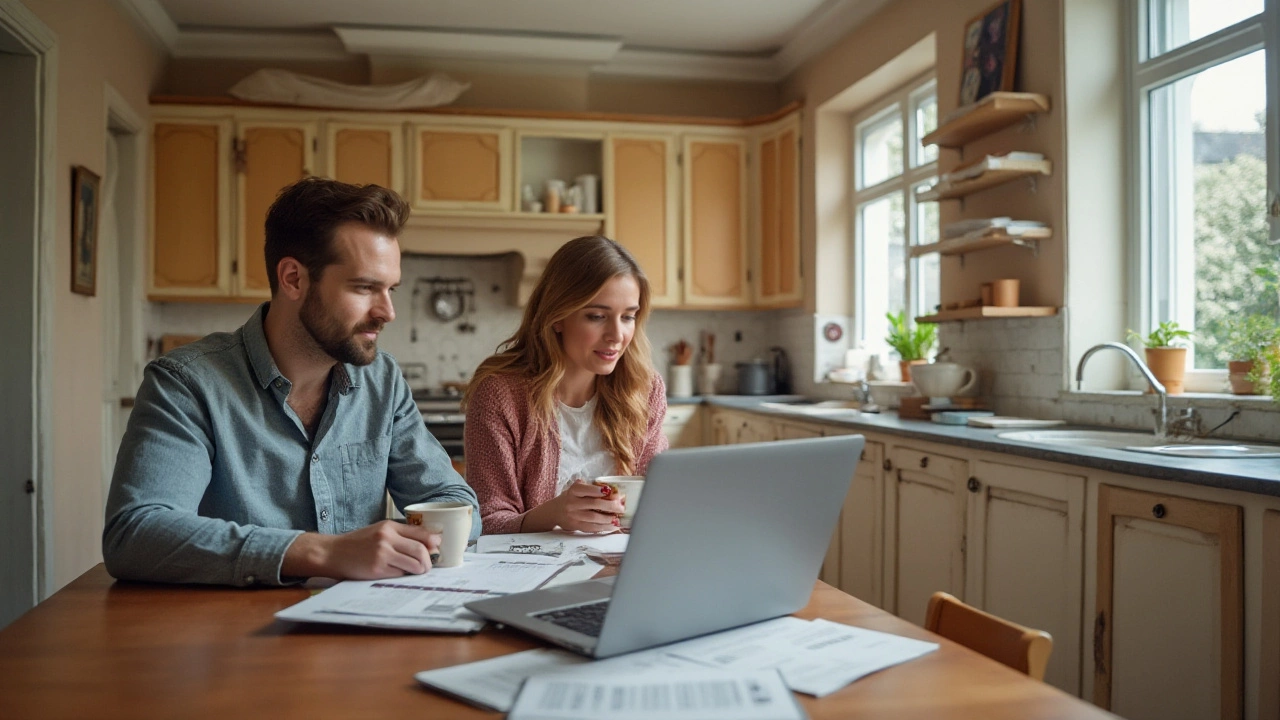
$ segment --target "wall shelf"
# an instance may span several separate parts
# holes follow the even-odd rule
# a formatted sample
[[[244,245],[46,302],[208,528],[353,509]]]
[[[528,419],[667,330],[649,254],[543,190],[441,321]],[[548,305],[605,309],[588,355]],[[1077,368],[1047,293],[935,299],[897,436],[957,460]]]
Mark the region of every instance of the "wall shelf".
[[[1021,306],[1007,307],[985,306],[972,307],[941,311],[933,315],[914,318],[917,323],[936,323],[967,320],[976,320],[1000,318],[1044,317],[1058,315],[1058,308],[1050,306]]]
[[[1052,228],[1040,228],[1029,230],[1016,236],[998,230],[976,238],[967,237],[956,238],[930,244],[910,247],[909,254],[912,258],[935,253],[946,256],[953,255],[963,255],[967,253],[1005,245],[1014,245],[1031,248],[1038,252],[1038,241],[1052,237]]]
[[[1034,180],[1039,175],[1047,176],[1051,174],[1051,160],[1024,161],[1003,161],[1000,168],[985,171],[980,175],[943,186],[941,183],[916,194],[916,201],[921,202],[937,201],[949,199],[962,198],[971,194],[1025,177]]]
[[[1027,116],[1047,112],[1050,108],[1049,98],[1043,94],[1014,92],[993,92],[984,97],[958,116],[954,117],[922,139],[922,144],[950,148],[958,148],[973,140],[1017,123]]]

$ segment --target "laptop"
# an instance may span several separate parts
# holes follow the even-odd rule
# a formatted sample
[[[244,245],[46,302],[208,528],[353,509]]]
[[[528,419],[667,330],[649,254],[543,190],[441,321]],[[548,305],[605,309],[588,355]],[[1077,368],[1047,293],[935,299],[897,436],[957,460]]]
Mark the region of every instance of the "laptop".
[[[807,605],[864,445],[863,436],[846,436],[670,450],[655,457],[649,465],[642,502],[636,511],[625,556],[616,576],[466,603],[467,608],[480,615],[591,657],[604,658],[790,614]]]

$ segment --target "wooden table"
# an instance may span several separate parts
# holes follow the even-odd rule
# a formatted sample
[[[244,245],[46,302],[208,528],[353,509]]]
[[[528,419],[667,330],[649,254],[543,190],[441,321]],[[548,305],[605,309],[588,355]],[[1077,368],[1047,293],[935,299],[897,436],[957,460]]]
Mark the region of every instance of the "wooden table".
[[[437,718],[499,717],[421,688],[411,677],[417,671],[473,661],[540,646],[538,642],[515,632],[487,629],[474,636],[445,636],[278,622],[272,614],[307,597],[306,589],[236,589],[115,582],[99,564],[0,632],[0,718],[239,718],[246,717],[317,718],[362,717]],[[939,651],[859,680],[822,700],[798,695],[811,718],[970,718],[986,720],[1045,718],[1103,718],[1111,715],[819,582],[808,605],[797,616],[830,620],[942,643]]]

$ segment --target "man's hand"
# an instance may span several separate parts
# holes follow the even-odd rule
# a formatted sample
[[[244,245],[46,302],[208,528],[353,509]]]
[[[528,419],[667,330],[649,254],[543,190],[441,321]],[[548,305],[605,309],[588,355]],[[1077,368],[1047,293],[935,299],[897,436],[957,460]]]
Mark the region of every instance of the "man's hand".
[[[338,579],[369,580],[425,573],[432,567],[431,555],[439,552],[441,534],[428,532],[421,527],[390,521],[384,521],[341,535],[305,533],[297,538],[285,552],[280,575],[290,577],[325,577]]]

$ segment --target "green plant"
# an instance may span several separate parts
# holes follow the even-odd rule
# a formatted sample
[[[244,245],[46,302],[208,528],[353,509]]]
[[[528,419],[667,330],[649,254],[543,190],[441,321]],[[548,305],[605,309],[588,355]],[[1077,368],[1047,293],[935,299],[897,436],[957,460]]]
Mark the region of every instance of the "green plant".
[[[1280,342],[1280,325],[1271,317],[1255,314],[1240,318],[1235,318],[1227,323],[1227,333],[1224,349],[1231,360],[1241,362],[1255,361],[1266,358],[1270,349]]]
[[[1127,330],[1127,338],[1142,343],[1145,348],[1170,348],[1184,346],[1194,336],[1191,332],[1180,328],[1179,324],[1175,321],[1163,321],[1154,329],[1144,336],[1132,330]]]
[[[929,323],[921,323],[916,325],[914,329],[908,326],[907,313],[905,311],[898,313],[886,313],[886,317],[889,322],[890,330],[885,340],[898,354],[901,360],[907,361],[924,359],[935,343],[937,338],[937,330],[936,325]]]

